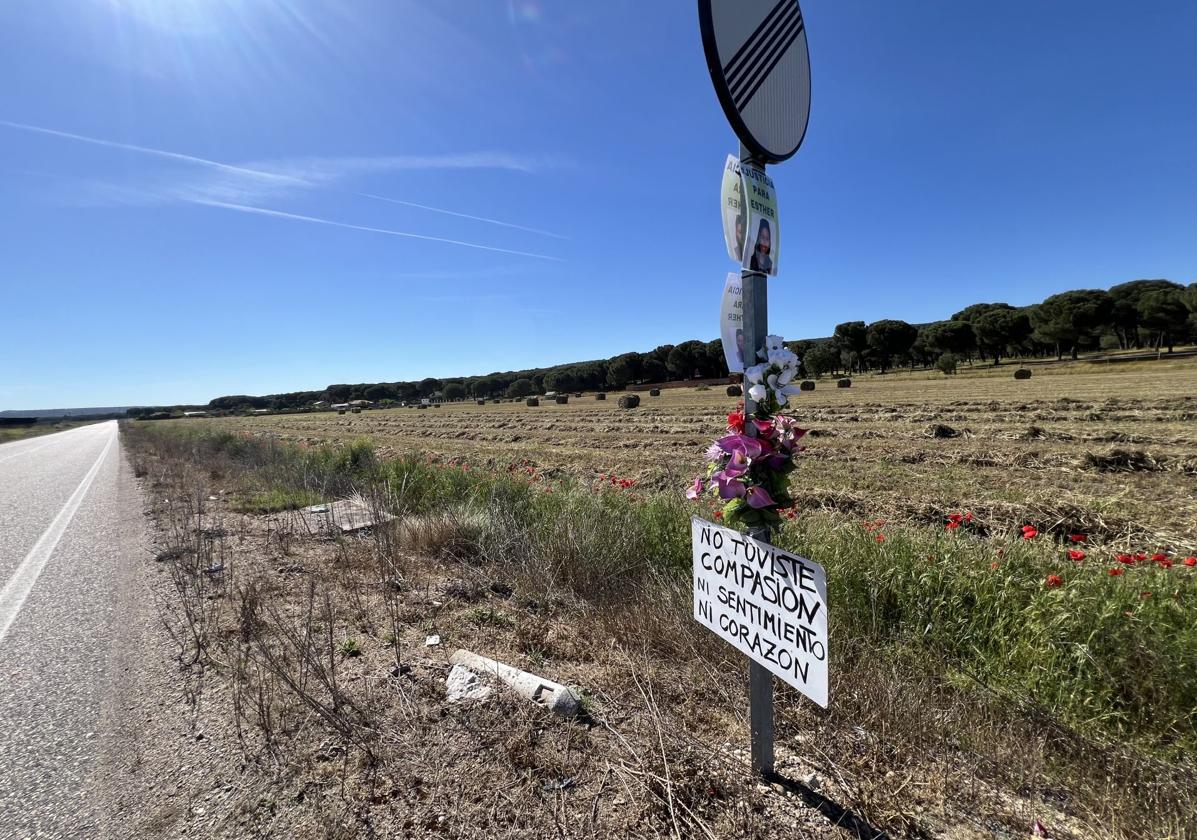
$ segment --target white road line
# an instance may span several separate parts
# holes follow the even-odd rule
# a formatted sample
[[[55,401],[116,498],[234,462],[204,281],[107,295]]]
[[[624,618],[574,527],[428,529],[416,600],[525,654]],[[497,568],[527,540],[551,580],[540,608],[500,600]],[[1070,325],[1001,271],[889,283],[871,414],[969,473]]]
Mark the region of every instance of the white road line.
[[[117,438],[113,433],[100,455],[68,500],[20,564],[11,578],[0,592],[0,643],[4,639],[45,566],[82,502]]]

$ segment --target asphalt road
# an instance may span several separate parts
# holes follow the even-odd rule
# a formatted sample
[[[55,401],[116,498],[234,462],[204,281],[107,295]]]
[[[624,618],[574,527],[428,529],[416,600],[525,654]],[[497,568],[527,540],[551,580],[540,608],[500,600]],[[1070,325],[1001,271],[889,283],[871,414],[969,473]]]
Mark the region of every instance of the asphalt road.
[[[103,755],[103,706],[117,678],[128,639],[122,621],[140,538],[141,505],[134,480],[121,456],[116,422],[107,422],[0,446],[0,838],[96,838],[104,799],[98,779]]]

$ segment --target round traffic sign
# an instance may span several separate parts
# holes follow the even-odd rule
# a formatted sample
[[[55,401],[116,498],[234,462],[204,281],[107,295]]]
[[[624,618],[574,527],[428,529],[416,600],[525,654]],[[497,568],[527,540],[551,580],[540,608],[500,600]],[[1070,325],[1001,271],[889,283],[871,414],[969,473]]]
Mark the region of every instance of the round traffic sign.
[[[730,124],[749,152],[768,163],[783,162],[797,151],[805,135],[810,109],[810,74],[808,49],[803,18],[797,0],[698,0],[699,20],[707,63],[721,105]]]

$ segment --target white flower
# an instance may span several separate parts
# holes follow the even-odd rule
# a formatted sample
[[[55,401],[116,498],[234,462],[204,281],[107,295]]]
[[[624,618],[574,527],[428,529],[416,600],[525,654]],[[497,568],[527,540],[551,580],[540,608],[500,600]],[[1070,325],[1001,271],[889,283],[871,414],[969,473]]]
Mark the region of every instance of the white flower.
[[[768,364],[759,364],[748,368],[743,372],[747,380],[752,383],[762,383]]]
[[[768,362],[783,368],[790,368],[797,369],[799,362],[798,357],[791,351],[784,348],[774,350],[770,350],[768,354]]]
[[[764,400],[766,396],[766,389],[764,385],[759,383],[752,385],[749,389],[748,394],[749,398],[755,402],[760,402]]]
[[[786,385],[775,390],[775,396],[779,406],[783,406],[787,405],[789,397],[799,394],[801,389],[799,385]]]

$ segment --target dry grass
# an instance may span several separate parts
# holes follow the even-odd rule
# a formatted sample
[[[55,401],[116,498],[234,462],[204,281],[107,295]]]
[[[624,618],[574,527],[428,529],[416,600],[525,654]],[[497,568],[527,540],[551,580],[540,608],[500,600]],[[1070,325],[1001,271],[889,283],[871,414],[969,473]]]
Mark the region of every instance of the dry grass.
[[[1168,362],[1060,365],[1038,370],[1030,381],[1014,381],[1011,367],[954,376],[904,374],[858,377],[851,389],[836,389],[829,379],[799,399],[798,415],[814,432],[799,475],[800,503],[809,508],[829,507],[861,516],[940,522],[947,511],[973,510],[998,529],[1013,530],[1029,520],[1082,530],[1117,547],[1197,549],[1197,359]],[[384,457],[416,451],[495,470],[528,459],[540,468],[587,479],[611,473],[634,478],[646,489],[676,488],[699,467],[704,449],[735,401],[721,390],[669,389],[632,411],[620,411],[614,401],[579,400],[532,410],[521,404],[448,404],[434,414],[402,409],[343,416],[332,414],[289,415],[185,421],[303,444],[370,437]]]
[[[231,685],[232,729],[250,766],[258,766],[272,793],[268,807],[257,796],[228,818],[226,837],[243,836],[247,823],[263,836],[314,837],[837,837],[1026,837],[1037,818],[1058,838],[1195,837],[1190,769],[1082,738],[1030,703],[996,693],[921,649],[881,648],[874,639],[837,630],[832,711],[823,713],[782,686],[778,699],[778,767],[791,784],[756,785],[748,774],[744,660],[691,620],[688,580],[634,558],[651,554],[641,546],[618,544],[618,530],[586,517],[539,523],[527,510],[453,503],[420,510],[365,535],[331,538],[311,533],[293,510],[258,517],[236,512],[231,501],[255,473],[240,473],[235,462],[199,463],[185,448],[157,450],[136,441],[140,472],[151,484],[160,531],[163,582],[173,593],[166,613],[193,678]],[[482,706],[449,704],[443,696],[448,654],[462,646],[587,690],[592,724],[559,721],[505,694]],[[396,511],[414,502],[392,487],[370,498]],[[432,632],[443,638],[439,648],[423,644]],[[443,421],[462,409],[441,409]]]

